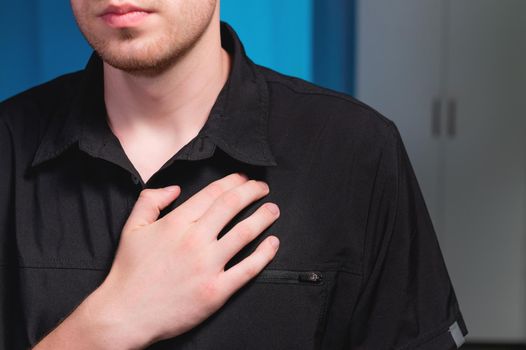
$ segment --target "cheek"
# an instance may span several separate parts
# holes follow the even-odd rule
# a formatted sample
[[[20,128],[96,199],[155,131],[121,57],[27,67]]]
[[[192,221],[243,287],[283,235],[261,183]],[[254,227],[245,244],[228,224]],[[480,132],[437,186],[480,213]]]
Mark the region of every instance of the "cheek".
[[[88,5],[86,2],[78,0],[73,0],[70,2],[73,14],[77,20],[77,21],[81,21],[87,15],[88,11]]]
[[[72,6],[72,11],[76,20],[77,24],[82,32],[86,34],[86,29],[88,29],[90,25],[90,16],[86,5],[81,3],[78,3],[74,1],[71,2]]]

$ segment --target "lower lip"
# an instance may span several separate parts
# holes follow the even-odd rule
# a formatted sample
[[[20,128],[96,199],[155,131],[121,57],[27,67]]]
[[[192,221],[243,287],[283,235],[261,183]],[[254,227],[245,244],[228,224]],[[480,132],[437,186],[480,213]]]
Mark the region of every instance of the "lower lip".
[[[116,28],[120,28],[131,27],[139,25],[150,13],[143,11],[132,11],[123,14],[109,13],[102,16],[102,19],[111,27]]]

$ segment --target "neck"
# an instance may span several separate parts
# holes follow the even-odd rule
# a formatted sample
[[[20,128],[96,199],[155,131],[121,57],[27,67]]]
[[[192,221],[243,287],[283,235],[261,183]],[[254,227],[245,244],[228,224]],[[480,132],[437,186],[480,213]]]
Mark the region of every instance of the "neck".
[[[196,135],[205,123],[212,107],[220,91],[228,78],[230,67],[230,57],[221,46],[219,20],[209,26],[196,45],[177,61],[178,62],[156,76],[144,76],[134,75],[117,69],[104,63],[104,85],[106,107],[108,112],[109,124],[116,136],[123,141],[127,139],[144,139],[147,135],[161,137],[165,135],[180,144],[184,144]]]
[[[122,71],[104,63],[104,94],[109,125],[115,135],[119,140],[126,154],[145,182],[170,158],[195,137],[203,127],[220,92],[228,78],[231,64],[229,55],[221,46],[219,18],[216,10],[216,16],[196,43],[172,65],[156,75],[138,75]]]

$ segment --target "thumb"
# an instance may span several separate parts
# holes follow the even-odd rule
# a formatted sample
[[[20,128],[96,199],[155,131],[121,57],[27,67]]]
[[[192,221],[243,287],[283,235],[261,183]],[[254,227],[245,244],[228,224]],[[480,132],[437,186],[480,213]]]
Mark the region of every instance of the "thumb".
[[[160,212],[176,199],[180,195],[181,191],[179,186],[170,186],[165,188],[153,189],[146,189],[141,192],[137,201],[134,206],[130,215],[125,225],[125,229],[135,228],[148,225],[154,222],[158,219]]]

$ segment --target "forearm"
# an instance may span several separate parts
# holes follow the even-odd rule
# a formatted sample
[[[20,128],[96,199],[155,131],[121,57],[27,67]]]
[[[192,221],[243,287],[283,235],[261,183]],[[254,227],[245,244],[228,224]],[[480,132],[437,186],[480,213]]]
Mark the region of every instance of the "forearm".
[[[32,350],[59,350],[63,349],[84,350],[104,350],[108,349],[121,350],[141,349],[140,334],[132,329],[132,327],[107,305],[106,298],[98,289],[90,295],[65,319],[51,332],[40,341]]]

